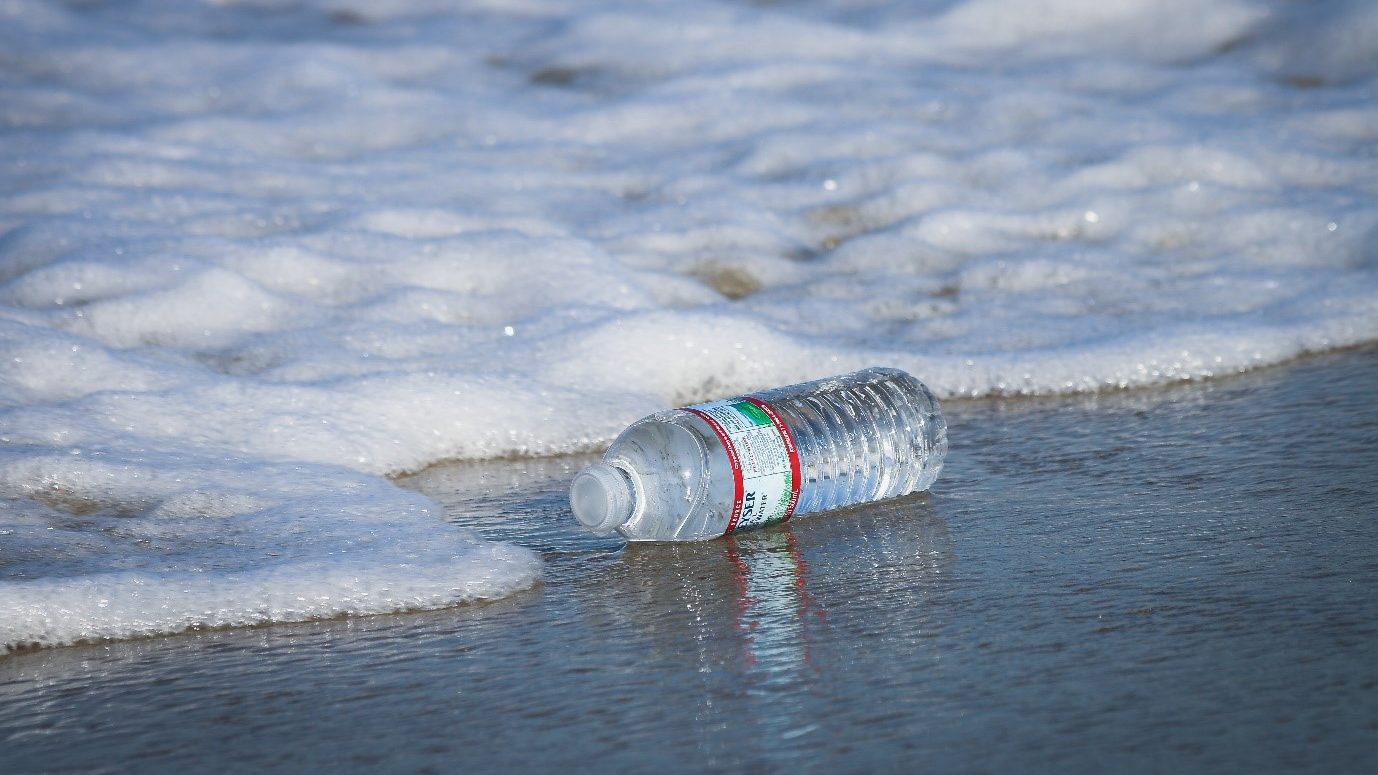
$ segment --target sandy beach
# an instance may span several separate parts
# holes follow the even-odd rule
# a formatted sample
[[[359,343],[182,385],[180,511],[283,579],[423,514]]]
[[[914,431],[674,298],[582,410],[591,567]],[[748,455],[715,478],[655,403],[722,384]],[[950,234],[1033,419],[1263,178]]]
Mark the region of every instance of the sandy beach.
[[[60,771],[875,772],[1378,771],[1378,45],[1378,4],[1368,0],[482,0],[2,0],[0,37],[0,774]],[[879,366],[912,373],[943,403],[952,451],[931,491],[696,545],[628,545],[579,530],[566,497],[572,476],[640,417]],[[764,416],[748,521],[925,480],[879,470],[903,445],[795,442],[803,457],[837,453],[827,466],[796,462],[769,406]],[[605,469],[579,511],[599,526],[631,503],[622,475]]]

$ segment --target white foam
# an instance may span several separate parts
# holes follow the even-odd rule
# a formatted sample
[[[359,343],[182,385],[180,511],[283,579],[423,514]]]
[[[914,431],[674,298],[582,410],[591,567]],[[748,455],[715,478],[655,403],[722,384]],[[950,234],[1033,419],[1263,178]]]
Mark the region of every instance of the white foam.
[[[884,363],[910,369],[943,396],[1064,392],[1138,386],[1228,373],[1378,338],[1378,179],[1373,4],[1044,0],[875,4],[837,0],[785,4],[571,3],[272,2],[143,3],[121,10],[10,0],[0,10],[0,292],[0,644],[58,643],[214,626],[426,607],[509,594],[539,577],[534,553],[483,540],[382,478],[442,460],[597,450],[628,422],[655,409]]]

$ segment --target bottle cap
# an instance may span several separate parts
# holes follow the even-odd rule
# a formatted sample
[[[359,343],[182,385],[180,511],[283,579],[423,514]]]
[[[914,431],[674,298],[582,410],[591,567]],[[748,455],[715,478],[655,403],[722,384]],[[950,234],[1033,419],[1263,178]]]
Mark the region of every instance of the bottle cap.
[[[579,522],[595,533],[606,534],[627,521],[631,516],[634,508],[635,496],[628,475],[619,468],[600,461],[588,467],[575,476],[571,486],[570,497],[571,508]]]

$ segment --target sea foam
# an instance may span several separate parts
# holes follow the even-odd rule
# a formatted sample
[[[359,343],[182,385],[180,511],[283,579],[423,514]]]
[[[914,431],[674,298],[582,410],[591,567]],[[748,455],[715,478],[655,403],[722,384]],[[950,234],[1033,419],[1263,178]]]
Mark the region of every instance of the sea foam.
[[[510,594],[540,577],[535,552],[484,540],[383,478],[440,461],[597,450],[629,421],[656,409],[885,363],[912,371],[944,397],[1098,390],[1210,377],[1378,338],[1378,99],[1377,15],[1370,3],[1037,0],[1033,2],[570,3],[276,2],[69,4],[13,0],[0,5],[0,536],[0,645],[55,644],[229,625],[440,606]]]

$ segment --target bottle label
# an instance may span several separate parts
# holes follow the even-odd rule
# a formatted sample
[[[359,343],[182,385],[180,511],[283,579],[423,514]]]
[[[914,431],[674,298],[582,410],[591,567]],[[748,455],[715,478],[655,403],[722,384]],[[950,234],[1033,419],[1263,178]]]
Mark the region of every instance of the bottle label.
[[[734,504],[725,534],[787,520],[792,515],[799,498],[801,481],[799,454],[789,428],[770,405],[754,396],[690,406],[684,409],[704,419],[715,432],[726,451],[734,478]]]

